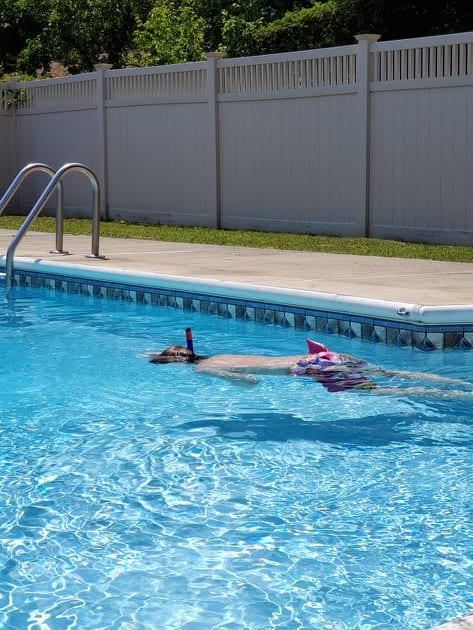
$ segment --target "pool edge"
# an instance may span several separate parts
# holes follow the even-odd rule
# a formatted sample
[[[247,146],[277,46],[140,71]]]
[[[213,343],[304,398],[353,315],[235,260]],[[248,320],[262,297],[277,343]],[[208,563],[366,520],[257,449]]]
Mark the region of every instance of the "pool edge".
[[[188,277],[142,272],[132,272],[118,268],[105,270],[94,265],[63,264],[37,259],[22,257],[15,259],[14,282],[21,286],[40,286],[68,292],[169,306],[240,319],[253,319],[261,323],[303,328],[310,332],[323,332],[348,337],[359,337],[364,340],[392,345],[413,347],[423,351],[441,349],[471,349],[473,345],[473,305],[458,305],[438,306],[356,297],[340,294],[283,288],[210,279],[205,280]]]

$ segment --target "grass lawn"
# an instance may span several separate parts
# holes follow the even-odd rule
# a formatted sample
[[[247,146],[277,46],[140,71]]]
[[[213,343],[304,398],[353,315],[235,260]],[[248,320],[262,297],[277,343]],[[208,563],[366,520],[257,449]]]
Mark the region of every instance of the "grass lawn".
[[[179,227],[175,226],[135,224],[122,221],[101,222],[100,234],[105,237],[128,238],[163,241],[280,249],[285,250],[306,251],[374,256],[438,260],[456,262],[473,262],[473,246],[436,245],[366,238],[323,236],[319,235],[233,230],[221,230],[199,227]],[[91,234],[91,219],[65,219],[64,230],[66,234]],[[50,217],[38,217],[29,229],[37,231],[55,232],[55,219]],[[0,229],[18,229],[25,217],[9,216],[0,216]]]

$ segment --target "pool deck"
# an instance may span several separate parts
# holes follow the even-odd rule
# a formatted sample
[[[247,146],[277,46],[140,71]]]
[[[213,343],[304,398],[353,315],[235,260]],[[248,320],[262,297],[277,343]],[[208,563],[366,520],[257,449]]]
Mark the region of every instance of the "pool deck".
[[[473,615],[470,615],[461,619],[437,626],[430,630],[473,630]]]
[[[102,238],[100,242],[100,252],[106,259],[86,258],[91,246],[91,237],[64,235],[64,248],[71,253],[66,256],[48,253],[55,246],[54,235],[28,231],[15,255],[42,262],[49,261],[75,266],[101,268],[108,271],[154,274],[214,282],[231,282],[276,289],[291,289],[346,296],[354,301],[361,299],[383,300],[451,308],[473,308],[473,264],[346,255],[287,251],[149,241]],[[437,627],[432,630],[473,630],[473,615]],[[13,230],[0,230],[0,252],[6,251],[14,235]]]
[[[357,298],[393,301],[400,303],[456,307],[473,307],[473,264],[349,255],[287,251],[226,246],[218,246],[152,241],[100,238],[100,254],[106,256],[104,260],[84,257],[91,249],[91,237],[64,235],[64,249],[71,253],[66,256],[48,253],[55,245],[55,235],[29,231],[18,246],[16,257],[25,257],[43,261],[53,261],[61,264],[98,267],[103,269],[182,277],[219,282],[231,282],[282,289],[294,289]],[[0,253],[6,251],[15,233],[11,230],[1,229],[0,234]]]

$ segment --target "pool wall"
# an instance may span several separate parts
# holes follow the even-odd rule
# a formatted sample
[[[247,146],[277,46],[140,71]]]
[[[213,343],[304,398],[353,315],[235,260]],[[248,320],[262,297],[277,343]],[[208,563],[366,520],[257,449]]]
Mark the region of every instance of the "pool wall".
[[[281,289],[227,282],[207,281],[171,276],[142,273],[130,274],[119,270],[111,271],[89,266],[65,265],[27,259],[16,259],[14,281],[16,285],[46,288],[64,292],[202,312],[220,317],[240,319],[264,324],[303,329],[310,333],[320,332],[352,338],[356,337],[370,342],[415,348],[424,351],[448,349],[472,349],[473,343],[473,315],[471,306],[437,307],[360,298],[297,290]]]

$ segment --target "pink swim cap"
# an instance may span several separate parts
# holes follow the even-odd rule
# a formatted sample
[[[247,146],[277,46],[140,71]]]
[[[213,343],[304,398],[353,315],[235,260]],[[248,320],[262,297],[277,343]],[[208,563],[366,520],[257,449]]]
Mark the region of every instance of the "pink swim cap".
[[[324,345],[318,342],[307,339],[306,341],[309,353],[311,354],[315,354],[328,351],[328,348]]]

